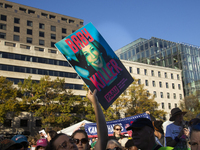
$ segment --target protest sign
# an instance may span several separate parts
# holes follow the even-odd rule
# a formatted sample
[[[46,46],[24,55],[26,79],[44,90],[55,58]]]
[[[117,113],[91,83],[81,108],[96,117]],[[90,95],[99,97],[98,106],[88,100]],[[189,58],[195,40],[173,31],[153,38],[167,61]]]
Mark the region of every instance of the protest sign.
[[[108,133],[110,136],[113,135],[113,127],[116,125],[120,125],[122,130],[121,131],[122,134],[125,133],[129,134],[130,137],[132,133],[131,129],[130,131],[126,131],[126,128],[130,126],[134,121],[135,119],[140,118],[146,118],[150,119],[150,118],[149,114],[143,113],[141,114],[135,115],[130,117],[124,118],[118,120],[110,121],[106,122],[108,130]],[[85,131],[86,131],[89,137],[96,136],[97,134],[97,130],[96,123],[86,123],[84,127],[85,127]]]
[[[64,56],[89,88],[93,92],[97,88],[97,96],[101,105],[102,105],[105,110],[115,101],[118,97],[133,81],[133,79],[129,73],[116,55],[101,35],[93,25],[90,23],[58,42],[55,45],[57,48]]]

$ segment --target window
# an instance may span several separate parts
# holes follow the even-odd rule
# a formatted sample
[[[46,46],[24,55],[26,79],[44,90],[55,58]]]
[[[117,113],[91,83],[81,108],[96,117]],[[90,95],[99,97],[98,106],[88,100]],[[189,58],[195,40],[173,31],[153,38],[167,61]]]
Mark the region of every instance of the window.
[[[51,34],[51,39],[56,39],[56,34]]]
[[[148,80],[145,80],[145,85],[148,86]]]
[[[182,94],[179,94],[180,100],[182,100]]]
[[[27,34],[32,35],[32,30],[31,29],[27,29]]]
[[[154,76],[154,70],[151,70],[151,75]]]
[[[56,26],[51,26],[51,31],[56,31]]]
[[[140,86],[141,83],[141,79],[138,79],[138,83]]]
[[[159,87],[162,88],[162,82],[159,82]]]
[[[176,99],[176,93],[173,93],[173,98]]]
[[[4,24],[0,23],[0,29],[6,30],[6,24]]]
[[[175,89],[175,86],[173,82],[172,85],[172,89]]]
[[[5,4],[5,8],[12,8],[14,6],[7,4]]]
[[[165,71],[165,78],[167,78],[167,73]]]
[[[178,89],[181,90],[181,86],[182,85],[178,84]]]
[[[67,29],[66,28],[62,28],[62,33],[66,33],[65,34],[67,33]]]
[[[18,18],[14,18],[14,23],[20,24],[18,23],[20,23],[20,19]]]
[[[132,73],[132,67],[129,67],[129,72]]]
[[[74,23],[74,20],[69,19],[69,23]]]
[[[55,42],[51,42],[51,47],[56,47],[54,46]]]
[[[173,73],[171,73],[171,79],[175,78],[173,77]]]
[[[32,38],[28,37],[27,38],[27,43],[32,43]]]
[[[160,92],[160,97],[163,98],[163,92]]]
[[[166,88],[169,88],[168,82],[166,82]]]
[[[32,21],[27,20],[27,26],[33,26],[33,25]]]
[[[41,120],[36,120],[36,127],[41,127],[42,124]]]
[[[159,70],[158,73],[158,77],[161,77],[161,74]]]
[[[164,109],[164,103],[162,101],[161,105],[162,103],[162,109]]]
[[[144,75],[147,75],[147,69],[144,69]]]
[[[20,36],[18,35],[14,35],[13,38],[14,41],[19,41],[20,40]]]
[[[14,26],[14,32],[20,32],[20,27]]]
[[[0,32],[0,38],[5,39],[6,39],[6,33]]]
[[[28,125],[28,120],[26,119],[21,119],[20,122],[20,127],[27,127]]]
[[[5,21],[7,21],[7,16],[5,15],[0,15],[0,20]]]
[[[175,103],[175,108],[177,108],[177,103]]]
[[[28,14],[35,14],[35,11],[31,10],[28,10]]]
[[[26,9],[21,7],[19,7],[19,10],[25,13],[26,13]]]
[[[43,23],[39,23],[39,28],[41,29],[45,29],[45,25]]]
[[[41,31],[39,31],[39,35],[40,37],[44,37],[45,35],[45,33]]]
[[[153,93],[156,99],[157,95],[156,91],[153,91]]]
[[[168,109],[171,109],[171,103],[168,103]]]
[[[137,74],[140,74],[140,68],[137,68]]]
[[[178,73],[177,76],[177,80],[180,80],[180,77]]]
[[[39,40],[39,45],[44,45],[44,40]]]
[[[3,127],[11,127],[12,120],[11,119],[7,119],[5,120],[3,125],[5,126]]]
[[[167,93],[167,98],[170,99],[170,93]]]
[[[154,87],[156,87],[155,81],[152,81],[153,88]]]

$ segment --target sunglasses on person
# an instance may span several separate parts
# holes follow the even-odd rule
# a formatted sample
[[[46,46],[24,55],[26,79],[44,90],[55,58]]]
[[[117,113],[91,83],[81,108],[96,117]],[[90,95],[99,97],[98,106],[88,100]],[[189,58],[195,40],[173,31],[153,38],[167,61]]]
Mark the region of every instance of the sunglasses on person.
[[[85,144],[89,141],[85,138],[80,139],[82,140],[76,139],[74,139],[75,143],[78,144],[79,144],[80,140],[82,144]]]
[[[119,130],[121,131],[121,127],[120,129],[118,128],[114,130],[120,131]]]
[[[122,149],[118,147],[114,147],[113,149],[105,149],[108,150],[122,150]]]

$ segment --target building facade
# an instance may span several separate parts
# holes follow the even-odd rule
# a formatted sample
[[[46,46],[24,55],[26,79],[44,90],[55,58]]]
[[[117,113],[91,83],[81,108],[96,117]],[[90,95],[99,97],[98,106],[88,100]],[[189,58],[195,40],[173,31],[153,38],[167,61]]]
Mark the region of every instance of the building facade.
[[[184,95],[187,96],[190,94],[194,94],[200,87],[200,47],[184,43],[177,43],[153,37],[149,39],[145,39],[141,38],[127,45],[116,51],[115,50],[116,53],[120,58],[121,59],[144,63],[153,65],[160,66],[182,70],[182,78],[184,91]]]
[[[0,0],[0,36],[1,38],[6,40],[13,41],[41,46],[44,46],[50,48],[54,48],[54,44],[83,26],[83,20],[81,19],[75,18],[68,16],[55,13],[27,6],[11,2],[3,0]],[[38,49],[39,50],[40,50],[39,46]]]

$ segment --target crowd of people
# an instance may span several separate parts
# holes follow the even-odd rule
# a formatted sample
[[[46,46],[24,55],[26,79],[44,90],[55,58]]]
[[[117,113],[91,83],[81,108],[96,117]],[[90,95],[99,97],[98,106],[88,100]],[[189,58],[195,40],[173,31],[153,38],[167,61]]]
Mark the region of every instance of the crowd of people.
[[[121,134],[121,129],[122,129],[120,125],[115,125],[113,128],[113,136],[108,137],[108,132],[106,122],[101,108],[98,102],[98,99],[96,95],[96,90],[93,92],[89,91],[88,97],[93,105],[95,113],[97,128],[97,134],[98,138],[92,138],[91,143],[85,130],[77,130],[70,136],[63,133],[59,133],[59,134],[55,131],[50,131],[47,133],[47,137],[43,137],[39,139],[33,138],[29,141],[28,141],[26,136],[22,135],[15,135],[10,139],[6,139],[0,138],[0,150],[126,150],[173,150],[200,150],[200,119],[196,118],[193,119],[187,123],[183,120],[183,116],[187,113],[182,111],[178,108],[173,108],[171,111],[171,116],[169,120],[173,122],[166,126],[166,129],[163,125],[163,122],[160,120],[144,118],[139,118],[135,119],[131,125],[126,129],[127,131],[132,130],[132,136],[127,137]]]

